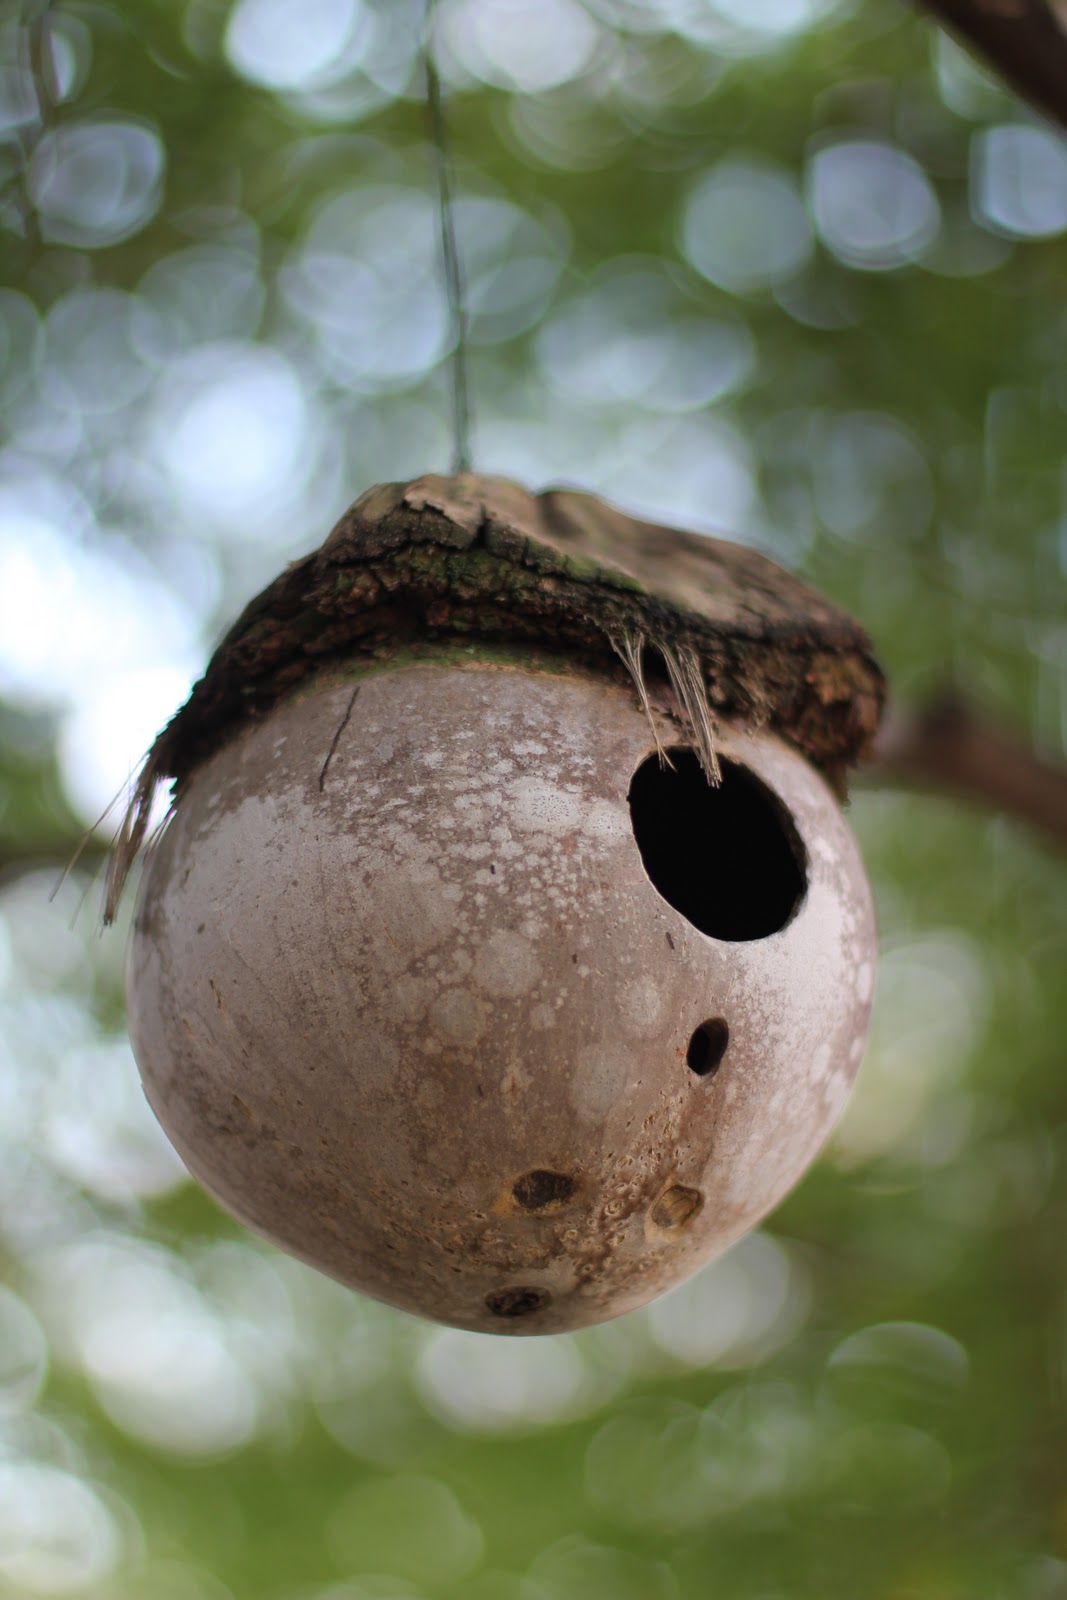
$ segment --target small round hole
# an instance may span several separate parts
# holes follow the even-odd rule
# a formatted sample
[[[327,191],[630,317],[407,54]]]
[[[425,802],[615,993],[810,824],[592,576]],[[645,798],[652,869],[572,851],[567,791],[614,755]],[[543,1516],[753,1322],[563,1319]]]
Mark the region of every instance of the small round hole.
[[[534,1169],[517,1178],[512,1187],[512,1195],[517,1205],[526,1210],[535,1211],[558,1208],[573,1195],[578,1186],[578,1180],[568,1174],[546,1169]]]
[[[528,1315],[537,1312],[549,1304],[551,1297],[548,1291],[526,1286],[516,1286],[489,1293],[484,1300],[489,1311],[496,1316],[511,1318]]]
[[[703,1022],[694,1031],[690,1039],[686,1056],[688,1066],[697,1076],[706,1077],[713,1075],[721,1064],[729,1042],[729,1027],[724,1018],[716,1017]]]

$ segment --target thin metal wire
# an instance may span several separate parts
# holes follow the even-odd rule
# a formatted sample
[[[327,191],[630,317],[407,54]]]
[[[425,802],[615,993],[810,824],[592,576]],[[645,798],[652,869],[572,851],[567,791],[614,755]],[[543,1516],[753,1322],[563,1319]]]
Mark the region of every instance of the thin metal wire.
[[[472,405],[469,366],[468,322],[463,280],[456,238],[452,172],[440,77],[437,69],[434,35],[436,0],[426,0],[422,50],[426,87],[427,116],[438,202],[441,252],[446,292],[452,329],[452,351],[450,360],[453,436],[453,471],[457,473],[471,470]]]

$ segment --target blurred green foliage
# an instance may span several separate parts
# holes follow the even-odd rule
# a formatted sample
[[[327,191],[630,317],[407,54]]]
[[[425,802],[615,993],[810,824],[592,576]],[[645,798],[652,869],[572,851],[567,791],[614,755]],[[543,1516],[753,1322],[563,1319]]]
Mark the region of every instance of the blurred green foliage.
[[[7,6],[0,37],[0,1267],[0,1593],[136,1600],[704,1600],[1054,1600],[1067,1594],[1067,1062],[1067,872],[1062,859],[1008,820],[968,814],[951,801],[862,791],[851,805],[875,886],[884,950],[873,1041],[846,1121],[822,1161],[766,1228],[658,1306],[575,1338],[497,1341],[421,1325],[337,1288],[242,1233],[185,1179],[142,1104],[121,1020],[122,932],[97,933],[97,891],[79,867],[50,899],[67,849],[119,785],[236,608],[371,482],[448,465],[445,344],[417,46],[420,10],[404,0],[58,1]],[[905,5],[825,0],[441,0],[439,23],[471,306],[477,466],[539,483],[566,478],[641,512],[755,541],[863,617],[903,698],[951,677],[1059,757],[1064,747],[1067,150]]]

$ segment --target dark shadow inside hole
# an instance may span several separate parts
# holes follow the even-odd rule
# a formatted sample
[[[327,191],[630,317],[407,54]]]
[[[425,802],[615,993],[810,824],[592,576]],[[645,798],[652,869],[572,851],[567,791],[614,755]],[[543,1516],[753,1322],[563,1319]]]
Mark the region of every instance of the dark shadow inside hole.
[[[634,773],[628,797],[634,834],[646,872],[658,892],[696,928],[715,939],[734,942],[762,939],[786,927],[806,892],[804,849],[789,813],[774,793],[744,766],[723,759],[721,784],[710,785],[692,749],[671,749],[672,768],[661,766],[658,756],[649,757]]]
[[[547,1169],[534,1169],[524,1174],[515,1181],[512,1190],[513,1197],[518,1205],[527,1210],[539,1210],[558,1207],[574,1194],[578,1186],[578,1180],[571,1175]]]
[[[716,1017],[701,1024],[693,1031],[687,1050],[687,1064],[696,1075],[704,1077],[713,1075],[721,1064],[729,1041],[729,1027],[724,1018]]]
[[[484,1300],[489,1311],[494,1315],[508,1318],[528,1315],[543,1309],[550,1301],[551,1297],[548,1291],[525,1286],[517,1286],[489,1293]]]

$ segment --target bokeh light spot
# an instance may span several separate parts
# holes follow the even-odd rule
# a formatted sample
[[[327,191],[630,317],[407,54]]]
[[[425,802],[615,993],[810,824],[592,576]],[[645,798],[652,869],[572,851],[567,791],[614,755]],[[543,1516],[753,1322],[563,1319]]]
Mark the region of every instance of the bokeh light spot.
[[[314,337],[317,357],[328,374],[353,388],[372,390],[404,384],[428,370],[443,352],[447,336],[445,305],[439,278],[435,216],[430,196],[423,191],[395,186],[369,186],[359,191],[347,191],[327,202],[313,222],[302,245],[282,273],[282,289],[293,312]]]
[[[826,1365],[832,1393],[840,1404],[854,1398],[858,1412],[869,1416],[879,1397],[888,1415],[917,1408],[943,1407],[959,1397],[967,1385],[969,1361],[963,1345],[939,1328],[915,1322],[892,1322],[869,1326],[843,1340],[833,1351]]]
[[[576,78],[590,63],[599,39],[599,30],[587,10],[575,0],[454,0],[442,16],[443,30],[450,52],[479,80],[534,95]]]
[[[42,233],[48,241],[85,249],[100,249],[117,244],[143,229],[151,220],[161,204],[165,159],[163,142],[154,127],[130,120],[86,120],[68,123],[45,134],[35,149],[29,172],[29,191],[40,215]]]
[[[187,1180],[188,1175],[147,1104],[128,1040],[102,1042],[66,1054],[45,1114],[44,1143],[56,1166],[86,1188],[105,1199],[122,1202],[166,1193]]]
[[[937,196],[922,167],[903,151],[879,141],[859,140],[836,143],[818,152],[810,165],[809,186],[813,218],[821,240],[848,266],[870,270],[889,270],[917,259],[935,238],[941,216]]]
[[[177,362],[169,375],[156,437],[158,452],[178,493],[191,511],[236,523],[254,514],[275,497],[293,495],[307,476],[300,465],[308,446],[308,407],[298,373],[282,354],[269,348],[232,342],[204,346]]]
[[[295,6],[288,0],[237,0],[228,20],[225,37],[225,51],[235,69],[246,79],[275,90],[299,90],[322,86],[352,67],[350,46],[358,30],[370,20],[361,0],[302,0]]]
[[[811,237],[806,213],[795,181],[788,172],[763,163],[732,158],[725,160],[697,184],[687,200],[681,222],[681,243],[686,258],[706,279],[730,293],[747,294],[781,284],[802,269],[811,254]]]
[[[160,343],[144,353],[162,362],[187,351],[191,344],[253,337],[261,321],[265,298],[258,261],[252,250],[224,244],[204,243],[164,257],[151,266],[137,287],[142,302],[154,310],[153,331]]]
[[[500,1340],[490,1343],[484,1336],[446,1329],[432,1336],[418,1361],[419,1390],[430,1410],[454,1429],[478,1434],[521,1433],[582,1415],[603,1403],[614,1387],[588,1365],[575,1341],[564,1336],[549,1340]]]
[[[229,1347],[224,1323],[173,1256],[132,1239],[97,1235],[56,1253],[43,1267],[44,1290],[52,1310],[70,1319],[63,1332],[71,1354],[95,1390],[98,1401],[119,1429],[167,1454],[202,1458],[228,1453],[248,1442],[256,1426],[255,1398],[248,1376]]]
[[[651,1305],[646,1313],[654,1340],[673,1359],[686,1366],[745,1366],[783,1345],[796,1331],[807,1312],[809,1293],[804,1275],[794,1266],[784,1247],[764,1233],[753,1234],[742,1240],[725,1255]]]
[[[137,297],[114,289],[77,290],[56,302],[46,318],[46,387],[56,407],[84,414],[95,414],[120,409],[142,394],[155,377],[155,371],[142,356],[138,346],[151,345],[152,310]]]
[[[543,323],[537,338],[537,353],[546,384],[573,399],[606,407],[638,406],[668,412],[692,410],[710,404],[744,385],[755,365],[755,347],[747,326],[741,320],[685,315],[660,273],[636,266],[622,268],[583,294],[564,304]]]
[[[975,136],[972,163],[972,202],[975,215],[984,226],[1014,238],[1049,238],[1067,230],[1067,151],[1062,138],[1049,130],[1024,124],[1001,124]]]
[[[16,1592],[48,1596],[72,1594],[104,1581],[116,1566],[121,1550],[116,1521],[98,1494],[76,1476],[46,1463],[0,1460],[0,1576],[14,1586]]]

